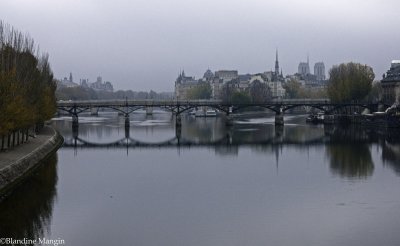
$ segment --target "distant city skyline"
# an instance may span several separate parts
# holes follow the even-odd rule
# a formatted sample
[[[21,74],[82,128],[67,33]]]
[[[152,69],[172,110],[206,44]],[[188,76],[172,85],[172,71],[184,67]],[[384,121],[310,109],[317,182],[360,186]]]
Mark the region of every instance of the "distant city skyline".
[[[275,51],[279,48],[279,65],[285,75],[297,73],[299,63],[306,61],[309,54],[312,73],[315,62],[324,61],[327,77],[330,68],[334,65],[351,61],[369,65],[374,69],[376,80],[380,80],[383,74],[389,69],[391,61],[400,58],[400,34],[392,26],[400,22],[400,16],[397,12],[400,7],[400,2],[393,0],[380,1],[376,0],[335,0],[318,1],[314,0],[297,1],[293,0],[277,1],[254,0],[244,1],[234,0],[228,1],[214,0],[192,1],[174,0],[167,1],[155,0],[118,0],[114,1],[86,0],[72,2],[65,0],[1,0],[0,5],[0,15],[2,20],[22,31],[30,34],[43,51],[49,53],[51,65],[56,78],[63,78],[72,71],[77,82],[81,78],[96,78],[99,74],[113,82],[115,89],[174,91],[174,82],[181,69],[199,79],[209,67],[212,71],[227,69],[238,70],[241,74],[275,70]]]

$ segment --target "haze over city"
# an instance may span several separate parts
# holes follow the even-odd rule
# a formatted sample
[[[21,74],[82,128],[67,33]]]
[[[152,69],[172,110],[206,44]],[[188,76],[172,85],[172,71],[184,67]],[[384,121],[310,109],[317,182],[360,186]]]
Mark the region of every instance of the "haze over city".
[[[220,69],[235,69],[242,73],[253,73],[273,70],[275,58],[275,50],[279,48],[279,61],[284,74],[294,74],[300,61],[306,61],[308,53],[311,63],[323,61],[328,71],[332,65],[352,61],[370,65],[374,70],[377,80],[381,79],[384,72],[389,68],[391,60],[399,58],[400,33],[395,29],[400,20],[398,13],[400,2],[392,0],[379,1],[375,0],[361,1],[329,0],[325,1],[309,0],[298,1],[290,0],[281,1],[239,0],[227,1],[139,0],[135,1],[121,0],[112,1],[88,0],[77,1],[57,0],[1,0],[0,5],[0,15],[3,20],[24,32],[28,32],[40,46],[41,51],[49,53],[52,68],[57,78],[67,77],[71,71],[75,79],[88,78],[93,81],[100,75],[114,84],[115,89],[173,91],[174,81],[183,68],[187,74],[199,77],[209,68],[214,71]]]

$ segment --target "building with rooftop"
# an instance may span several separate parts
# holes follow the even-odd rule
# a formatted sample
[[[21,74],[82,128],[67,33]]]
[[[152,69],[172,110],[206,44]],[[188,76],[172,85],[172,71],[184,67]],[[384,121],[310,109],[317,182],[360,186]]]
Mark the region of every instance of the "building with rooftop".
[[[239,75],[237,70],[220,70],[215,72],[215,77],[221,78],[223,82],[227,82],[233,80],[233,79],[237,79]]]
[[[175,81],[175,98],[179,100],[184,100],[188,99],[188,91],[200,84],[198,83],[209,83],[212,90],[212,99],[221,99],[221,93],[224,86],[228,83],[237,91],[246,93],[253,82],[258,81],[267,85],[271,90],[273,98],[283,98],[286,92],[283,86],[285,79],[283,76],[282,71],[279,65],[278,54],[278,50],[277,50],[274,70],[256,74],[239,74],[237,70],[218,70],[213,72],[209,69],[204,73],[203,78],[197,80],[193,77],[185,75],[184,71],[180,73],[178,77]]]
[[[184,100],[188,99],[188,94],[189,90],[190,90],[198,85],[199,81],[194,78],[196,77],[186,76],[184,71],[182,71],[177,78],[175,82],[175,99],[180,100]]]
[[[383,75],[383,79],[381,81],[382,89],[383,91],[382,100],[387,103],[391,104],[396,103],[394,102],[400,103],[400,60],[393,60],[390,69]]]
[[[307,62],[300,62],[298,66],[298,74],[303,75],[311,74],[310,73],[309,59],[307,56]]]
[[[57,87],[60,88],[69,88],[78,87],[79,85],[73,81],[73,77],[71,72],[69,75],[69,78],[65,77],[62,79],[58,81],[57,82]]]
[[[323,62],[317,62],[316,64],[315,62],[314,69],[314,75],[316,76],[316,80],[318,81],[322,81],[325,80],[326,76],[325,75],[325,66]]]

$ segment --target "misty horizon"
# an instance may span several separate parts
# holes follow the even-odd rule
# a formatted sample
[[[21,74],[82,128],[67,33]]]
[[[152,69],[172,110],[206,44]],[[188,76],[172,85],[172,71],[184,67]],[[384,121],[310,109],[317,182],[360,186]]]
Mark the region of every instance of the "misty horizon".
[[[316,62],[324,61],[327,73],[332,66],[351,61],[369,65],[375,70],[375,80],[380,80],[390,66],[390,62],[400,58],[399,48],[400,34],[395,31],[395,23],[400,23],[400,17],[397,13],[400,3],[394,0],[380,1],[374,0],[332,1],[303,0],[268,1],[254,0],[243,2],[238,0],[228,1],[199,1],[191,2],[179,0],[163,1],[158,0],[148,1],[139,0],[135,1],[119,0],[113,2],[88,0],[71,3],[70,1],[62,0],[56,2],[48,0],[5,0],[0,2],[0,19],[34,38],[41,51],[49,53],[50,61],[55,77],[59,79],[67,77],[72,71],[75,83],[87,78],[91,81],[95,81],[97,76],[102,76],[103,80],[112,82],[116,90],[129,89],[139,91],[174,91],[174,81],[183,68],[186,74],[198,78],[209,68],[213,71],[225,69],[238,70],[240,74],[265,72],[273,70],[275,59],[275,50],[279,49],[279,62],[284,75],[297,73],[298,64],[307,60],[309,54],[311,71]]]

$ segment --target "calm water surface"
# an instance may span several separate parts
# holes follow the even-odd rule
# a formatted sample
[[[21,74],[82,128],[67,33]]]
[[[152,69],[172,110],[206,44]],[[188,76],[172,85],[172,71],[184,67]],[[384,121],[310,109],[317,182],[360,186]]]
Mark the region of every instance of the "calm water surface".
[[[245,118],[237,118],[233,127],[226,128],[222,118],[197,119],[184,117],[181,131],[176,131],[174,121],[169,113],[155,112],[151,117],[137,112],[132,116],[130,130],[125,130],[124,119],[114,114],[103,113],[96,117],[86,116],[80,118],[79,132],[72,132],[70,118],[55,118],[53,124],[66,139],[65,145],[41,167],[39,171],[12,195],[0,203],[0,233],[2,237],[64,239],[67,245],[151,245],[192,246],[277,245],[364,245],[400,245],[400,154],[399,133],[395,131],[364,129],[357,127],[338,128],[306,125],[303,116],[287,116],[285,127],[274,127],[272,117],[251,115]]]

